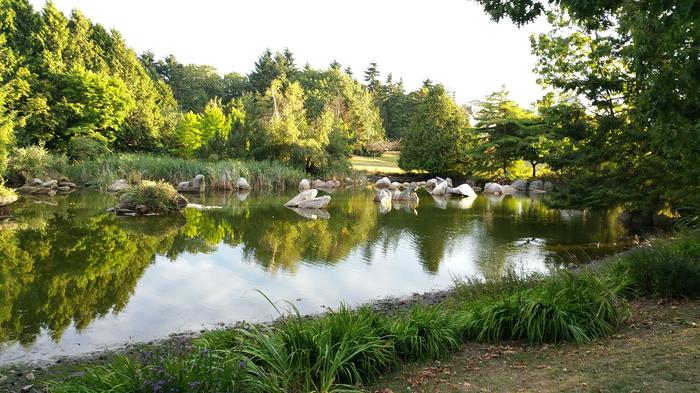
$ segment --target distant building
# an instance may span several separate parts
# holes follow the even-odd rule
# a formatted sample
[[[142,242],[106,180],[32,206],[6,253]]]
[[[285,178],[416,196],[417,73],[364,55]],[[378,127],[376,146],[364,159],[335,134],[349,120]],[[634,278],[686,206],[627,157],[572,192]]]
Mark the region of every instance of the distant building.
[[[479,112],[482,108],[482,102],[479,100],[472,100],[467,103],[462,105],[462,107],[469,116],[470,118],[470,122],[472,125],[476,122],[475,117]]]

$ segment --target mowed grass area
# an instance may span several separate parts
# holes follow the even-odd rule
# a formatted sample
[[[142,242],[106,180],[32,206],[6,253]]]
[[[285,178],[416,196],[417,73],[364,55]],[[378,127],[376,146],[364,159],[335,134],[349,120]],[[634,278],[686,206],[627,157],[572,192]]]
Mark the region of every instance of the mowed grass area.
[[[653,392],[700,392],[700,378],[698,374],[700,361],[700,300],[663,301],[644,299],[631,301],[631,319],[615,335],[583,346],[572,344],[548,345],[530,345],[509,341],[493,343],[468,343],[444,361],[432,361],[407,364],[390,374],[382,376],[368,391],[378,393],[419,392]]]
[[[385,174],[402,174],[405,172],[398,167],[398,160],[400,152],[396,151],[389,151],[378,157],[370,157],[354,155],[351,158],[351,164],[354,170],[359,171],[363,171],[368,173]]]

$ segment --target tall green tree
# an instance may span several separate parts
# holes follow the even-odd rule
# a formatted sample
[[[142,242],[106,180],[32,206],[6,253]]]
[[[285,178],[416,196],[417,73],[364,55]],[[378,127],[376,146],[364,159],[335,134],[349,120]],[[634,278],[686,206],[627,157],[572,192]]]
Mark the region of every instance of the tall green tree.
[[[537,137],[536,130],[542,129],[533,127],[537,122],[535,114],[525,110],[509,98],[509,93],[503,85],[500,90],[488,95],[482,103],[480,111],[476,115],[476,142],[472,154],[479,169],[484,175],[495,175],[500,168],[502,176],[508,176],[508,169],[513,162],[527,154],[529,160],[536,163],[540,163],[539,150],[534,148]],[[529,141],[533,144],[532,149],[527,149]]]
[[[562,203],[583,206],[609,206],[621,203],[646,214],[664,209],[680,214],[700,214],[700,185],[696,180],[700,174],[700,59],[697,43],[700,38],[700,9],[696,2],[654,0],[642,2],[619,0],[604,2],[585,2],[566,0],[556,2],[479,0],[496,21],[507,17],[520,25],[529,23],[548,9],[554,11],[549,17],[553,31],[533,37],[533,51],[539,58],[537,69],[543,83],[550,88],[569,93],[590,103],[591,119],[581,139],[567,141],[571,146],[565,150],[571,160],[560,160],[558,169],[571,177],[568,188],[559,195]]]
[[[466,150],[470,141],[469,121],[465,113],[453,100],[442,85],[437,84],[422,88],[418,93],[418,102],[415,108],[415,114],[407,131],[403,138],[402,148],[399,159],[399,166],[405,170],[420,170],[427,171],[432,174],[446,174],[464,170]]]

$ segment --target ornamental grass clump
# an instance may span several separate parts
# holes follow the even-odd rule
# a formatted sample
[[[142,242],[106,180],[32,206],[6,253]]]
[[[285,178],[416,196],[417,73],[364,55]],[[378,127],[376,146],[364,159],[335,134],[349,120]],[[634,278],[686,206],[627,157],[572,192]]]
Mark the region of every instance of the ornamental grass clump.
[[[562,271],[551,278],[542,281],[540,285],[511,294],[500,299],[473,304],[460,314],[464,337],[481,341],[508,340],[521,340],[534,343],[556,342],[570,342],[581,343],[610,335],[627,314],[626,303],[620,295],[628,287],[629,282],[625,280],[617,280],[584,272],[577,274]]]
[[[455,318],[451,314],[440,308],[414,307],[409,313],[400,316],[391,324],[391,332],[395,342],[397,354],[401,359],[408,360],[442,359],[455,350],[462,344]]]
[[[249,369],[256,378],[251,378],[251,383],[261,390],[268,392],[312,392],[357,391],[357,386],[386,370],[396,361],[391,340],[384,336],[386,330],[380,317],[368,310],[356,312],[342,307],[317,320],[309,320],[302,317],[296,312],[278,325],[270,327],[253,327],[249,330],[241,330],[243,337],[238,351],[249,360]]]
[[[631,286],[635,295],[668,298],[700,298],[700,235],[696,233],[690,233],[672,242],[656,244],[650,247],[638,248],[614,259],[609,270],[610,274],[619,279],[627,279],[631,281]]]

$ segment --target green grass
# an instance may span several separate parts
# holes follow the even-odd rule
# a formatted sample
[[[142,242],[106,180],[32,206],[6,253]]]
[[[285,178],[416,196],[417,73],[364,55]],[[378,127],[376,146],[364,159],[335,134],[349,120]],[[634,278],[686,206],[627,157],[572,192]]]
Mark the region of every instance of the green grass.
[[[351,158],[351,163],[353,170],[362,171],[369,173],[388,174],[401,174],[405,172],[398,167],[398,159],[400,152],[395,151],[386,152],[378,157],[370,157],[354,155]]]
[[[697,232],[685,235],[673,242],[664,242],[633,250],[614,259],[610,269],[611,274],[618,277],[628,277],[632,281],[632,285],[638,295],[666,298],[700,297],[700,236]]]
[[[260,189],[277,189],[296,188],[300,180],[307,175],[301,170],[285,166],[283,164],[269,161],[245,161],[229,160],[212,162],[199,160],[182,159],[174,157],[139,153],[124,153],[104,157],[97,160],[78,162],[66,167],[63,172],[70,180],[86,183],[91,183],[105,188],[118,179],[124,178],[133,182],[137,182],[143,179],[154,180],[163,180],[173,183],[192,180],[197,174],[203,174],[206,178],[207,186],[214,188],[226,188],[227,183],[224,177],[225,171],[229,171],[234,182],[239,177],[245,177],[253,188]]]

